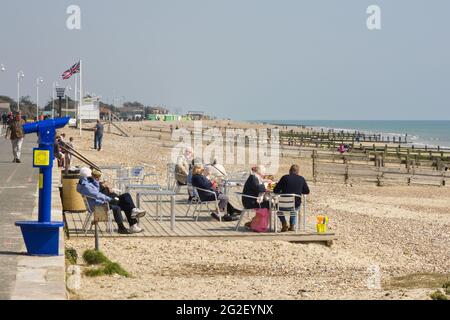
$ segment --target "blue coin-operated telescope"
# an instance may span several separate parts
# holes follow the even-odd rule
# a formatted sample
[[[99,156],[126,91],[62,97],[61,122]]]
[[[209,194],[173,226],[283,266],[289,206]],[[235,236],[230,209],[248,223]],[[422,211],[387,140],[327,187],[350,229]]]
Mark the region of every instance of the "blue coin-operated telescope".
[[[39,147],[33,149],[33,167],[39,168],[39,217],[38,222],[32,221],[21,221],[16,223],[21,229],[25,244],[29,255],[51,255],[49,256],[59,255],[59,232],[64,223],[60,222],[51,222],[51,215],[52,177],[52,172],[54,155],[53,151],[55,140],[56,129],[63,128],[69,122],[70,117],[47,120],[23,125],[23,129],[25,134],[37,133],[39,138]]]

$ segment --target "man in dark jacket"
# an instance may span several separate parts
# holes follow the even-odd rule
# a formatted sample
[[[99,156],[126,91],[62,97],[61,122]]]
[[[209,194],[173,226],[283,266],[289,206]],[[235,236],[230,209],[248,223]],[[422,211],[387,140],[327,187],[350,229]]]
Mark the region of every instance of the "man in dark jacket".
[[[104,130],[104,125],[99,121],[101,120],[97,120],[96,126],[94,128],[94,133],[95,131],[94,138],[94,149],[101,151],[102,146],[102,142]]]
[[[274,189],[274,194],[295,194],[300,196],[304,194],[306,195],[310,193],[310,191],[306,181],[303,177],[299,175],[299,165],[292,165],[288,175],[283,176]],[[290,221],[290,227],[288,227],[285,216],[283,215],[279,215],[280,220],[282,224],[282,228],[281,232],[291,231],[295,230],[296,221],[296,217],[291,214]],[[301,205],[301,197],[296,197],[295,202],[295,207],[290,210],[295,211],[299,210]]]
[[[23,130],[23,126],[25,122],[21,117],[20,112],[16,112],[13,118],[10,119],[6,132],[5,138],[8,138],[8,134],[11,141],[13,152],[14,160],[11,162],[16,163],[21,163],[20,159],[21,155],[22,144],[24,140],[25,135]]]

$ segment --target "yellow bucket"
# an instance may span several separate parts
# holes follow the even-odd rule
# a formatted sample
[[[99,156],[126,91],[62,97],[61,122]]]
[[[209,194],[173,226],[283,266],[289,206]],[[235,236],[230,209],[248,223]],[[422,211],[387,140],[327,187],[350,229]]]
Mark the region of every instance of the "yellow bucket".
[[[325,224],[317,224],[317,233],[326,233],[327,231],[327,225]]]

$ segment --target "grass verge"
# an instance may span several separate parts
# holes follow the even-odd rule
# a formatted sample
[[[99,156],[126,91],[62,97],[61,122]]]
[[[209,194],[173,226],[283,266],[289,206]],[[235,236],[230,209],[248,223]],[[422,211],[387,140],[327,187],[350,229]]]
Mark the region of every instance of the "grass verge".
[[[89,277],[97,277],[101,276],[117,274],[124,277],[130,277],[130,274],[119,264],[108,259],[102,252],[93,250],[86,250],[83,254],[83,258],[85,262],[89,265],[93,265],[97,267],[90,268],[84,271],[84,274]]]

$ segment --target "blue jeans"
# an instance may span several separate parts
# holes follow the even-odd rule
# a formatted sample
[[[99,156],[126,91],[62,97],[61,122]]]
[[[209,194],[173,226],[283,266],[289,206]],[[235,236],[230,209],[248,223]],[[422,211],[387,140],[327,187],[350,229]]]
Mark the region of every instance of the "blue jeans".
[[[102,142],[103,134],[95,134],[94,141],[94,149],[96,149],[100,150],[102,145]]]
[[[300,210],[300,208],[290,208],[292,209],[287,209],[281,210],[278,212],[278,216],[282,224],[286,224],[287,222],[285,217],[284,212],[286,212],[290,213],[290,225],[292,226],[296,225],[297,221],[297,218],[295,212]],[[283,213],[282,215],[279,213]]]

